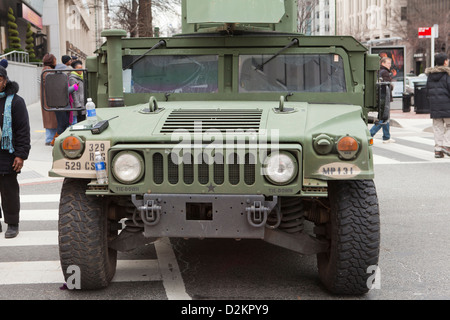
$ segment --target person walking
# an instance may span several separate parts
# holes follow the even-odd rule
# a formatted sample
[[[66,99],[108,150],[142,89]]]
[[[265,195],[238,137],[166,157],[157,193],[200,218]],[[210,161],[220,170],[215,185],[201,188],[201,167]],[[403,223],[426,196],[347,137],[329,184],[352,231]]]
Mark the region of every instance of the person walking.
[[[5,234],[5,238],[13,238],[17,236],[19,231],[20,193],[17,177],[23,167],[24,161],[28,158],[31,147],[30,140],[30,126],[28,113],[24,99],[17,94],[19,90],[19,85],[15,82],[8,79],[7,73],[6,69],[0,66],[0,117],[1,135],[0,158],[0,187],[1,205],[4,216],[4,221],[8,226]]]
[[[46,111],[43,106],[47,107],[45,95],[42,89],[41,91],[41,103],[44,103],[41,106],[43,125],[46,131],[45,145],[53,145],[54,139],[57,133],[57,128],[58,124],[55,112]],[[43,62],[44,66],[42,72],[49,69],[54,69],[56,65],[56,57],[52,54],[47,53],[43,58]],[[45,73],[43,81],[45,86],[45,76],[49,73]]]
[[[450,75],[449,58],[447,54],[443,53],[439,53],[435,55],[435,59],[436,67],[426,68],[425,73],[428,77],[426,87],[428,100],[430,108],[430,117],[433,123],[433,129],[435,142],[435,146],[434,150],[436,158],[443,158],[444,154],[450,157]]]
[[[391,138],[390,131],[390,125],[389,120],[381,120],[377,123],[374,124],[370,130],[372,138],[381,128],[383,132],[383,143],[393,143],[396,141]],[[392,76],[390,71],[392,63],[392,59],[388,57],[383,57],[380,62],[381,66],[380,65],[379,77],[384,82],[392,82]],[[392,85],[390,85],[390,102],[394,101],[393,100],[392,93]]]

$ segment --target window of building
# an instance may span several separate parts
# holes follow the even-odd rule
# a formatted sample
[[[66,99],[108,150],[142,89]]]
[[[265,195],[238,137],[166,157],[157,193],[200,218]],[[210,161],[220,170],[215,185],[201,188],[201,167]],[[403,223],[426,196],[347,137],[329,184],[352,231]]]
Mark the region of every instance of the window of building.
[[[407,20],[407,7],[401,7],[401,20],[403,21]]]

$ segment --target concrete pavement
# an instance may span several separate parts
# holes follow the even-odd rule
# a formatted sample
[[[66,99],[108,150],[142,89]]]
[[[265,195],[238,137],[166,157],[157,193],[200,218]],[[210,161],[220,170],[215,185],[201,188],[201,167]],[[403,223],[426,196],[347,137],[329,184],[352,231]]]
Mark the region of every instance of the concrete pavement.
[[[52,146],[45,146],[45,130],[43,127],[41,107],[39,102],[27,106],[30,120],[31,140],[31,148],[29,158],[24,162],[24,166],[21,173],[18,176],[19,185],[29,184],[51,182],[62,181],[62,178],[53,178],[48,176],[48,172],[51,168],[52,162]]]
[[[395,98],[393,103],[391,103],[391,110],[390,114],[391,120],[391,127],[403,128],[414,131],[421,131],[432,132],[432,121],[429,113],[421,114],[414,112],[414,106],[411,105],[410,112],[402,112],[402,98]]]
[[[41,107],[39,102],[28,105],[28,110],[30,118],[31,134],[31,149],[29,159],[25,161],[22,173],[18,175],[19,185],[62,181],[62,178],[54,178],[48,176],[48,172],[51,168],[52,162],[52,146],[45,146],[45,129],[43,128]],[[391,126],[416,131],[425,131],[430,132],[432,123],[429,114],[416,114],[412,106],[410,112],[402,112],[402,99],[397,97],[391,105]]]

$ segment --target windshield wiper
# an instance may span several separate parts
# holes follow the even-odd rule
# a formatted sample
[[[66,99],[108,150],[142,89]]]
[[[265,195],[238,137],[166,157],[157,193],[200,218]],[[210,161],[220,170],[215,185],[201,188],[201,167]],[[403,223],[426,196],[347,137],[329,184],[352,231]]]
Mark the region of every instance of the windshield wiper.
[[[279,55],[284,51],[293,46],[299,43],[299,40],[297,39],[293,39],[289,44],[284,47],[267,60],[261,64],[255,67],[255,70],[259,70],[262,71],[262,67],[266,64],[268,63]]]
[[[129,69],[132,66],[140,60],[146,55],[153,50],[166,45],[166,43],[164,40],[160,40],[158,43],[153,46],[143,54],[140,56],[135,60],[130,63],[130,64],[123,68],[123,70]]]

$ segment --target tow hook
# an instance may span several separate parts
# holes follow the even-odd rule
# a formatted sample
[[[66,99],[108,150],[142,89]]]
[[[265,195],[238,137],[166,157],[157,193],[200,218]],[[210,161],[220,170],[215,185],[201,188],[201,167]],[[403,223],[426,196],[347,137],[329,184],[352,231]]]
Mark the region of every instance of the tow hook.
[[[245,209],[247,214],[247,219],[250,225],[254,227],[261,227],[265,225],[267,220],[267,215],[270,210],[269,208],[262,205],[261,201],[254,201],[253,205],[250,206]]]
[[[160,221],[161,215],[161,206],[157,204],[157,200],[148,200],[150,199],[138,200],[136,199],[136,195],[132,194],[132,201],[136,208],[139,212],[141,218],[144,224],[152,226],[156,225]]]

